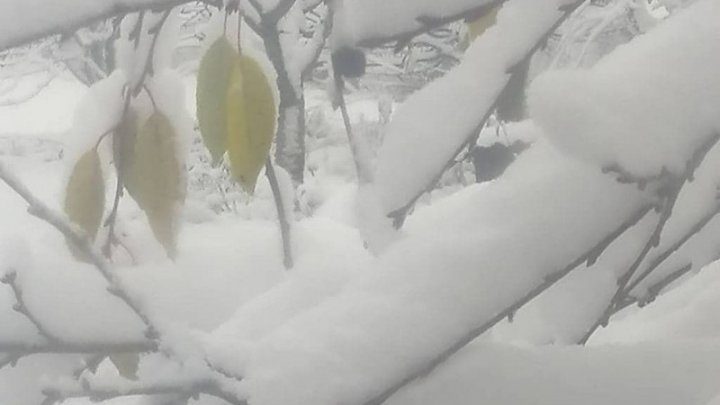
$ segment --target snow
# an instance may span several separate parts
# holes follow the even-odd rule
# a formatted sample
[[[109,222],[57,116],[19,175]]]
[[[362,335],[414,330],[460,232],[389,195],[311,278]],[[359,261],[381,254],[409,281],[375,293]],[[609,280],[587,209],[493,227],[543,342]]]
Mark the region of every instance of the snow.
[[[124,95],[126,88],[127,79],[123,71],[117,70],[108,77],[94,84],[86,93],[78,104],[74,112],[73,124],[64,138],[67,145],[68,161],[73,162],[81,155],[96,145],[103,134],[107,134],[117,126],[121,119],[124,108]]]
[[[524,58],[526,54],[557,21],[563,14],[558,8],[568,2],[560,0],[538,2],[534,0],[512,0],[504,4],[497,17],[497,23],[470,46],[462,63],[442,78],[431,83],[409,98],[397,111],[387,129],[385,140],[378,154],[376,173],[376,183],[380,200],[387,214],[405,207],[432,185],[437,176],[473,135],[481,130],[484,116],[488,115],[496,99],[509,79],[509,69]],[[446,100],[440,104],[436,100]]]
[[[303,187],[293,191],[288,175],[277,167],[283,195],[298,199],[285,198],[285,211],[292,213],[295,267],[285,270],[280,253],[280,235],[268,183],[263,177],[253,200],[214,189],[223,171],[205,167],[197,145],[187,145],[192,177],[205,170],[216,182],[189,190],[176,262],[169,261],[155,241],[139,208],[128,198],[122,199],[117,232],[137,263],[119,254],[113,270],[161,332],[163,353],[142,354],[138,383],[121,379],[112,363],[104,360],[96,373],[84,372],[81,381],[68,377],[81,366],[80,355],[29,356],[13,367],[0,367],[0,402],[21,405],[42,403],[42,386],[82,389],[81,382],[126,391],[141,384],[182,383],[211,375],[205,362],[244,379],[223,379],[223,385],[253,405],[333,404],[369,404],[405,379],[413,380],[384,404],[609,405],[711,405],[718,402],[720,278],[717,263],[701,268],[719,257],[720,220],[713,219],[633,290],[633,297],[643,298],[651,286],[687,263],[692,269],[645,309],[631,306],[618,314],[583,347],[573,345],[606,306],[626,270],[655,227],[660,214],[652,210],[611,244],[593,266],[587,267],[583,254],[646,205],[656,202],[655,189],[620,184],[599,169],[609,160],[636,174],[651,174],[664,164],[679,170],[713,121],[704,116],[689,124],[683,117],[647,116],[632,102],[665,104],[610,83],[629,113],[620,117],[636,132],[596,134],[611,143],[644,147],[616,157],[614,149],[568,147],[569,128],[594,131],[594,121],[585,126],[536,106],[533,119],[479,132],[478,145],[527,143],[531,146],[496,181],[437,190],[413,212],[401,230],[393,229],[383,214],[406,205],[430,184],[437,172],[478,128],[478,122],[507,76],[507,70],[560,15],[560,1],[509,0],[501,12],[499,25],[478,40],[461,66],[403,103],[388,129],[379,123],[377,101],[348,97],[351,118],[360,135],[377,142],[387,130],[375,182],[358,186],[340,117],[332,113],[326,96],[308,92],[308,111],[318,112],[309,128],[308,161],[312,171]],[[51,331],[64,339],[82,342],[142,340],[144,327],[136,317],[106,291],[106,284],[93,267],[73,260],[60,233],[26,213],[26,204],[0,182],[0,275],[16,272],[27,306]],[[62,191],[62,168],[117,120],[125,74],[116,73],[90,90],[57,79],[28,104],[0,109],[1,131],[13,136],[0,145],[0,159],[44,201],[56,208]],[[566,101],[584,86],[558,96],[541,81],[567,83],[581,73],[593,87],[608,72],[634,64],[647,70],[636,80],[674,93],[668,104],[696,106],[702,96],[680,93],[671,85],[682,68],[698,68],[679,53],[717,66],[718,59],[699,51],[717,51],[715,43],[685,43],[700,33],[717,40],[706,20],[719,11],[711,0],[697,0],[685,11],[671,17],[586,72],[552,72],[541,78],[533,96],[588,113],[600,128],[610,128],[603,111],[614,111],[605,99]],[[682,191],[659,242],[640,266],[640,273],[716,207],[720,168],[720,147],[715,147]],[[363,42],[375,34],[389,35],[417,27],[416,13],[443,17],[471,5],[467,0],[402,2],[394,0],[345,0],[349,6],[359,8],[355,40]],[[194,139],[192,97],[193,81],[159,68],[148,84],[160,108],[169,115],[184,139]],[[11,288],[0,284],[0,344],[41,341],[32,323],[11,309],[15,301]],[[506,321],[498,319],[520,299],[566,271],[570,272]],[[668,147],[651,143],[669,134],[648,132],[672,120],[685,132]],[[394,12],[398,27],[385,26],[385,13],[372,25],[365,7]],[[144,405],[167,399],[132,397],[107,401],[114,405]],[[706,68],[697,71],[709,90],[718,90]],[[150,104],[144,92],[132,104],[146,114]],[[435,368],[433,362],[470,340],[474,340]],[[190,403],[204,405],[224,403],[202,395]],[[640,57],[668,63],[661,70],[642,62]],[[213,207],[227,203],[235,209],[216,213]],[[36,141],[35,136],[52,135],[54,143]],[[64,401],[69,405],[90,404],[82,399]],[[72,132],[67,117],[77,116]],[[677,146],[677,158],[667,151]],[[668,76],[670,84],[656,82]]]
[[[479,342],[467,348],[461,357],[453,361],[422,384],[415,385],[388,401],[388,405],[423,405],[427,404],[462,405],[479,403],[525,405],[672,405],[676,404],[703,405],[717,393],[717,381],[720,376],[718,352],[720,348],[716,341],[694,341],[689,343],[676,342],[672,344],[651,343],[642,345],[615,345],[592,348],[554,346],[521,348],[501,344]]]
[[[424,27],[423,19],[430,21],[445,19],[449,17],[461,15],[469,10],[476,10],[483,6],[495,4],[495,0],[447,0],[443,1],[427,0],[417,0],[410,2],[402,0],[333,0],[334,14],[333,26],[338,28],[333,30],[333,47],[369,43],[382,42],[418,31]]]
[[[61,3],[50,0],[5,0],[0,5],[0,50],[20,45],[32,40],[55,34],[64,33],[86,25],[91,22],[113,15],[120,10],[128,12],[153,7],[175,4],[177,0],[114,0],[99,2],[92,0],[68,0]]]
[[[621,46],[589,70],[551,71],[537,78],[529,91],[529,106],[532,116],[554,142],[568,152],[603,167],[618,165],[624,170],[639,177],[648,177],[659,174],[663,168],[674,173],[683,172],[686,163],[698,147],[720,128],[716,106],[720,101],[720,80],[716,67],[720,61],[720,33],[717,29],[717,20],[720,15],[720,3],[712,0],[702,0],[695,3],[649,32],[628,44]]]
[[[87,89],[80,82],[61,76],[52,82],[35,97],[21,104],[12,105],[0,107],[0,120],[2,124],[2,135],[29,134],[38,135],[46,139],[57,139],[72,123],[74,112],[73,108],[78,102]],[[35,81],[35,77],[20,79],[24,81]],[[37,112],[41,112],[42,119],[38,119]]]
[[[418,211],[408,225],[406,237],[397,242],[338,293],[329,296],[304,312],[289,318],[274,330],[267,331],[247,349],[239,345],[236,353],[221,342],[242,340],[228,337],[229,325],[241,336],[264,316],[247,316],[248,322],[233,322],[223,327],[219,345],[225,347],[223,354],[234,359],[234,371],[245,375],[244,384],[255,404],[359,403],[421,367],[472,329],[483,324],[542,282],[545,277],[561,270],[581,252],[590,248],[641,205],[646,199],[631,187],[621,186],[589,166],[574,164],[545,144],[535,145],[507,174],[509,181],[468,188],[445,201]],[[560,220],[568,225],[554,230],[553,238],[541,238],[551,224]],[[555,197],[551,203],[533,205],[543,195]],[[273,306],[289,307],[282,297],[275,296]],[[512,254],[510,246],[522,246],[523,255]],[[472,212],[457,209],[458,205],[476,207]],[[309,363],[318,370],[312,373],[305,371]],[[483,224],[481,228],[465,227],[467,223]],[[313,388],[322,385],[322,392]]]

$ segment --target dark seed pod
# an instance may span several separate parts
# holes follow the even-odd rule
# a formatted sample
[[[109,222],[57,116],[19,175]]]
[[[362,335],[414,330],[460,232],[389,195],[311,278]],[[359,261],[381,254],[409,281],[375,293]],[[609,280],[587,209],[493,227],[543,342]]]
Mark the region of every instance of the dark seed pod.
[[[336,76],[339,76],[352,78],[364,75],[366,67],[366,58],[364,52],[359,49],[355,48],[342,47],[333,52],[332,59],[333,68]]]

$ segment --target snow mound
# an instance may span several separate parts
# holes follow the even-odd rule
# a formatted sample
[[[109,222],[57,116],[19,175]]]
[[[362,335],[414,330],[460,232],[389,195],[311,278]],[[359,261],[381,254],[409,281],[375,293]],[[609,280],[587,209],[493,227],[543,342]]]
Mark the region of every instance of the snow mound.
[[[564,150],[603,167],[619,166],[622,170],[639,177],[648,177],[659,174],[665,169],[675,173],[683,171],[686,163],[697,148],[720,129],[720,116],[716,107],[720,104],[720,31],[717,26],[720,15],[720,1],[705,0],[697,2],[648,33],[619,48],[588,70],[570,70],[550,71],[537,78],[529,90],[529,107],[532,117],[545,131],[548,137]]]

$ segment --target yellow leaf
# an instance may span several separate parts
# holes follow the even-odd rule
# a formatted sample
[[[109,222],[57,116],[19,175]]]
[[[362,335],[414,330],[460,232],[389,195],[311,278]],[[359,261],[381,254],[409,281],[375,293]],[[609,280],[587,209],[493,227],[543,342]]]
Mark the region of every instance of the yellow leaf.
[[[140,130],[135,143],[133,156],[124,180],[126,188],[141,208],[145,212],[154,235],[163,246],[170,257],[174,259],[176,252],[177,223],[176,218],[177,209],[184,202],[186,190],[186,182],[180,160],[177,155],[178,151],[176,135],[171,123],[163,113],[155,112],[149,117]]]
[[[91,239],[95,238],[101,222],[104,209],[105,197],[104,183],[98,153],[94,148],[82,155],[75,165],[72,172],[67,186],[64,204],[64,209],[70,220],[82,228]]]
[[[221,161],[223,155],[226,151],[226,127],[225,96],[232,67],[238,53],[223,35],[210,46],[200,62],[197,78],[196,95],[197,116],[201,134],[204,142],[210,153],[215,164]]]
[[[232,175],[248,193],[253,193],[258,176],[268,157],[276,127],[277,110],[269,81],[260,65],[253,59],[245,54],[236,58],[231,74],[226,96],[227,130],[227,143]]]
[[[476,38],[483,34],[486,30],[494,25],[496,21],[497,14],[501,6],[496,6],[478,18],[468,23],[468,33],[469,41],[472,42]]]

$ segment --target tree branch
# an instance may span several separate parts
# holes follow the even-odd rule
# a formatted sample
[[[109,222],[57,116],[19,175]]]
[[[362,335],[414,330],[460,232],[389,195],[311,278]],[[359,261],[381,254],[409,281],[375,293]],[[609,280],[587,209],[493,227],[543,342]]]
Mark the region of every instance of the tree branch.
[[[379,405],[384,403],[387,399],[412,382],[429,374],[463,348],[504,319],[511,315],[567,275],[574,269],[587,262],[591,262],[601,255],[610,244],[629,229],[634,226],[652,209],[652,205],[645,205],[640,207],[625,221],[621,225],[606,236],[594,246],[571,262],[564,268],[549,275],[534,288],[529,291],[522,297],[498,313],[493,317],[467,333],[448,348],[440,353],[426,364],[413,372],[403,379],[365,403],[364,405]]]
[[[266,162],[265,172],[270,184],[274,199],[278,216],[282,240],[283,250],[283,263],[286,269],[290,269],[293,265],[293,259],[290,232],[290,223],[285,208],[284,201],[274,168],[270,158]]]
[[[445,171],[454,165],[456,156],[458,155],[474,141],[485,126],[488,120],[497,107],[500,95],[506,92],[509,82],[509,77],[514,70],[543,46],[554,32],[583,4],[583,0],[577,0],[562,9],[563,13],[535,44],[512,66],[507,68],[508,79],[503,87],[498,93],[495,99],[483,116],[478,121],[476,126],[467,134],[465,142],[459,145],[455,152],[453,153],[445,165],[434,178],[429,181],[425,189],[420,191],[409,200],[404,206],[393,211],[387,214],[388,217],[392,218],[396,227],[401,227],[407,215],[420,197],[426,192],[432,190],[441,178]],[[417,33],[413,34],[413,36],[426,31],[434,27],[429,27]],[[481,12],[486,5],[480,7]],[[499,4],[493,2],[493,6]]]
[[[659,191],[665,192],[665,200],[659,220],[653,232],[631,266],[627,270],[618,281],[618,287],[606,308],[601,315],[581,338],[577,343],[584,345],[599,327],[607,325],[611,316],[616,312],[615,308],[623,305],[630,290],[628,284],[650,251],[659,244],[662,233],[667,222],[670,218],[680,193],[686,183],[693,180],[695,171],[702,163],[707,154],[717,143],[720,138],[720,134],[712,134],[695,152],[686,165],[685,171],[680,178],[670,178],[665,188]]]
[[[76,398],[87,398],[94,402],[105,401],[122,397],[144,395],[148,396],[165,395],[177,395],[191,397],[204,394],[219,398],[233,405],[248,405],[245,400],[238,399],[236,395],[224,390],[214,380],[178,381],[150,384],[134,384],[129,388],[92,387],[88,380],[84,380],[74,387],[61,386],[44,388],[42,392],[47,398],[48,403],[54,403]]]
[[[628,294],[634,289],[671,256],[677,251],[690,239],[697,234],[714,218],[720,213],[720,203],[715,208],[703,217],[691,227],[689,231],[663,252],[654,258],[647,268],[628,284],[626,288],[626,293]]]
[[[19,46],[53,35],[70,34],[81,28],[102,20],[118,15],[146,10],[164,10],[179,5],[192,2],[194,0],[109,0],[88,2],[87,0],[64,0],[60,2],[50,2],[43,0],[4,0],[0,5],[0,15],[16,16],[6,19],[0,27],[0,51]],[[220,8],[222,0],[200,0]]]
[[[53,210],[33,195],[18,178],[9,171],[4,164],[0,161],[0,178],[28,203],[28,212],[51,225],[60,232],[91,260],[90,261],[99,271],[108,284],[108,291],[119,299],[136,314],[147,327],[146,336],[152,340],[157,338],[156,330],[141,308],[124,289],[110,263],[92,245],[86,234],[76,226],[70,223],[65,216]]]
[[[31,310],[29,310],[25,302],[22,289],[17,281],[17,274],[15,270],[11,270],[4,276],[0,279],[0,283],[8,285],[11,289],[15,297],[16,303],[13,307],[15,311],[21,314],[31,322],[36,328],[39,334],[45,339],[51,342],[57,342],[59,339],[44,326]]]
[[[378,47],[390,42],[406,43],[414,37],[418,35],[438,27],[463,19],[471,20],[480,15],[483,15],[508,0],[492,0],[483,2],[475,2],[480,4],[462,10],[449,15],[438,16],[430,15],[420,16],[416,18],[416,24],[410,24],[403,29],[399,29],[393,32],[388,35],[378,32],[361,40],[358,45],[365,47]]]

